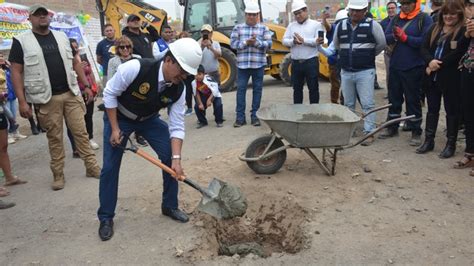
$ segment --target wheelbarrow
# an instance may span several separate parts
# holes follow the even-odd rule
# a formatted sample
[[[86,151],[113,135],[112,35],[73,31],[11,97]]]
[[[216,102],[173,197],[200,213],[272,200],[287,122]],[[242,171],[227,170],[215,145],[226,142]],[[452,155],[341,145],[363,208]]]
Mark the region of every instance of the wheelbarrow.
[[[200,186],[198,183],[187,177],[184,177],[183,182],[201,193],[202,197],[198,207],[199,210],[208,214],[218,219],[228,219],[244,215],[247,209],[247,201],[244,195],[239,188],[216,178],[213,178],[207,188]],[[129,146],[126,141],[124,145],[119,145],[118,147],[136,154],[162,169],[162,170],[175,177],[178,175],[174,170],[163,163],[158,159],[147,153],[135,145],[130,138],[128,138]]]
[[[386,127],[393,124],[413,118],[413,115],[390,120],[377,127],[374,131],[361,138],[351,145],[350,140],[358,123],[371,113],[385,109],[391,106],[390,104],[375,108],[366,114],[358,115],[345,106],[327,103],[329,104],[280,104],[262,108],[257,113],[257,117],[271,128],[271,133],[257,138],[250,143],[245,152],[239,156],[240,160],[245,161],[250,168],[258,174],[272,174],[278,171],[283,165],[287,156],[286,150],[290,148],[298,148],[303,150],[329,175],[335,175],[335,170],[338,151],[355,147]],[[316,156],[311,149],[322,149],[321,157]]]

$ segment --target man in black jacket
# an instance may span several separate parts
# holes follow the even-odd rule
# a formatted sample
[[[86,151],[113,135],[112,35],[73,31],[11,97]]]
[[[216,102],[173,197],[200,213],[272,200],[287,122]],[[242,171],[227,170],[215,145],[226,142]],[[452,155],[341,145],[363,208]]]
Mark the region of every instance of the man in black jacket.
[[[151,59],[134,59],[122,64],[104,89],[104,101],[106,109],[104,120],[103,169],[101,173],[99,191],[100,207],[98,211],[98,217],[100,221],[99,236],[104,241],[111,239],[113,235],[113,221],[117,202],[119,174],[122,158],[124,151],[120,146],[125,146],[129,135],[133,132],[138,132],[144,136],[161,161],[177,174],[173,177],[163,170],[162,214],[183,223],[189,220],[188,216],[178,208],[178,180],[183,181],[185,176],[181,164],[181,155],[182,145],[185,134],[184,128],[185,94],[183,80],[189,75],[195,75],[202,58],[202,51],[200,45],[194,40],[190,38],[182,38],[169,45],[169,51],[162,60],[158,61]],[[169,125],[158,116],[159,110],[168,108]]]
[[[127,19],[127,26],[122,30],[122,34],[128,37],[132,40],[133,44],[133,54],[139,55],[143,58],[154,58],[153,53],[153,43],[159,39],[159,35],[156,29],[151,25],[146,28],[149,33],[143,33],[141,30],[142,25],[139,17],[132,14]],[[147,146],[145,139],[141,135],[135,134],[136,140],[139,144],[143,146]]]
[[[133,44],[133,54],[139,55],[143,58],[153,58],[152,46],[153,42],[157,41],[159,38],[159,34],[155,28],[151,25],[146,28],[149,33],[144,33],[140,30],[142,25],[139,17],[132,14],[127,19],[127,26],[122,30],[122,34],[128,37],[132,40]]]

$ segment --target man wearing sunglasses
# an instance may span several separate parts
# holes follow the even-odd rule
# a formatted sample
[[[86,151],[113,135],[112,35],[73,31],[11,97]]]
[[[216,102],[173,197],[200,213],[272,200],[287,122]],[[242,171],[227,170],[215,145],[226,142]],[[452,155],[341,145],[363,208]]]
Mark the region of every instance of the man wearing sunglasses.
[[[293,87],[293,103],[298,104],[303,103],[303,87],[306,80],[309,92],[309,104],[319,103],[319,87],[318,83],[319,63],[317,46],[316,42],[319,34],[324,34],[324,29],[321,23],[309,18],[307,6],[303,0],[295,0],[292,4],[292,11],[296,21],[289,24],[283,38],[283,45],[289,47],[292,61],[291,66],[291,72]]]
[[[420,0],[401,0],[400,13],[392,19],[385,32],[386,39],[388,45],[394,45],[390,60],[388,87],[388,94],[389,102],[393,105],[389,108],[387,120],[389,120],[401,117],[402,106],[405,101],[406,107],[406,115],[415,115],[415,118],[406,121],[408,129],[411,129],[411,138],[408,145],[415,146],[419,146],[421,143],[422,128],[421,130],[422,117],[421,94],[422,96],[422,81],[425,63],[421,55],[420,50],[424,38],[433,23],[432,18],[427,14],[421,11],[421,4]],[[388,126],[379,136],[379,138],[386,139],[398,135],[398,124]]]
[[[50,155],[51,156],[50,167],[53,173],[54,180],[51,186],[53,190],[61,190],[65,187],[64,166],[65,155],[63,141],[63,125],[65,120],[72,133],[80,156],[84,161],[86,168],[86,176],[98,178],[100,174],[100,168],[97,163],[95,155],[90,146],[84,118],[86,107],[78,85],[76,74],[84,86],[85,99],[88,104],[94,100],[90,84],[84,74],[79,55],[74,52],[67,36],[62,32],[54,31],[49,29],[51,18],[46,7],[41,4],[35,4],[29,8],[29,19],[32,25],[32,29],[14,38],[10,55],[12,81],[19,103],[20,115],[25,118],[32,118],[32,109],[28,103],[32,103],[39,108],[38,119],[41,125],[46,129]]]
[[[141,23],[140,17],[136,15],[132,14],[127,19],[127,26],[122,30],[122,34],[128,37],[132,40],[133,44],[133,54],[139,55],[143,58],[153,58],[153,43],[159,39],[159,35],[156,29],[151,25],[146,28],[149,33],[144,33],[141,31],[141,27],[147,25]]]
[[[257,2],[247,2],[245,9],[245,23],[239,24],[234,27],[231,34],[231,47],[237,51],[237,86],[236,109],[236,120],[233,127],[240,127],[246,124],[246,118],[245,114],[246,104],[246,92],[248,82],[251,76],[253,88],[252,92],[251,123],[254,126],[260,126],[260,122],[256,115],[260,105],[262,94],[263,79],[264,73],[264,69],[267,63],[266,52],[272,45],[272,34],[264,24],[259,23],[259,17],[260,9]]]
[[[99,196],[100,200],[100,207],[98,211],[98,217],[100,221],[99,236],[104,241],[109,240],[113,235],[113,221],[117,200],[119,172],[125,145],[130,134],[136,132],[143,136],[162,162],[173,169],[178,176],[173,177],[163,170],[162,214],[184,223],[188,221],[187,215],[178,208],[178,180],[183,180],[184,173],[181,164],[181,149],[184,136],[185,91],[183,81],[189,75],[195,75],[202,59],[202,51],[200,45],[194,40],[190,38],[183,38],[169,44],[169,50],[162,60],[146,59],[133,59],[119,66],[117,71],[104,89],[104,100],[106,111],[104,118],[104,140],[104,152],[103,169],[100,176]],[[158,113],[163,108],[168,108],[169,125],[161,119]]]

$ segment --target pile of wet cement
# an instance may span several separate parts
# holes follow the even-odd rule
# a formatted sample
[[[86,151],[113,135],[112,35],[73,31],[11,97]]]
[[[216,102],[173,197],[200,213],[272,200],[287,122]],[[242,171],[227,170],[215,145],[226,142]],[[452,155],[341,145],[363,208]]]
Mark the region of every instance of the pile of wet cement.
[[[311,113],[307,114],[303,114],[301,119],[300,119],[296,121],[315,122],[339,122],[344,121],[344,119],[336,115],[328,115],[317,113]]]

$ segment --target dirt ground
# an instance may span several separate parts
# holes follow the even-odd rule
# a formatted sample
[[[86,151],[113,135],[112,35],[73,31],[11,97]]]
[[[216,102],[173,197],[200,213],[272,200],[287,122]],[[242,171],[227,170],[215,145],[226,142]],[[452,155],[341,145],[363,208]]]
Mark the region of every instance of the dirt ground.
[[[250,141],[263,134],[269,133],[268,126],[233,128],[235,101],[235,92],[223,94],[225,121],[223,128],[217,128],[212,121],[208,127],[195,130],[196,116],[185,117],[187,129],[182,162],[188,176],[205,185],[215,177],[240,187],[247,197],[248,207],[246,216],[228,221],[218,221],[196,210],[201,195],[184,184],[180,184],[180,205],[191,216],[188,224],[179,224],[162,215],[160,210],[162,185],[161,172],[154,166],[129,152],[123,158],[114,236],[111,241],[101,242],[97,234],[98,180],[86,178],[82,160],[73,159],[68,144],[65,173],[67,182],[64,190],[54,192],[50,189],[51,175],[45,134],[32,136],[9,147],[14,173],[30,182],[10,189],[12,195],[2,200],[16,202],[16,207],[0,211],[0,265],[118,264],[201,265],[290,265],[329,264],[474,265],[474,178],[470,177],[467,170],[454,170],[450,166],[463,155],[464,142],[460,140],[455,158],[442,160],[436,156],[444,145],[444,122],[440,123],[435,151],[425,155],[417,155],[408,143],[410,135],[404,132],[394,139],[378,140],[370,147],[357,146],[339,153],[335,176],[328,176],[302,150],[290,149],[285,164],[275,175],[256,175],[245,163],[238,160],[238,155],[244,152]],[[262,105],[292,102],[292,89],[266,77]],[[257,242],[262,255],[224,256],[222,247]],[[102,129],[102,112],[96,112],[94,116],[96,140],[101,141]],[[329,83],[320,81],[321,102],[329,102]],[[386,89],[376,92],[377,105],[385,104]],[[377,114],[377,121],[382,122],[386,115],[386,110]],[[379,67],[379,81],[384,85],[383,68]],[[31,134],[23,120],[22,134]],[[101,163],[102,149],[96,152]],[[247,95],[250,104],[251,91]]]

